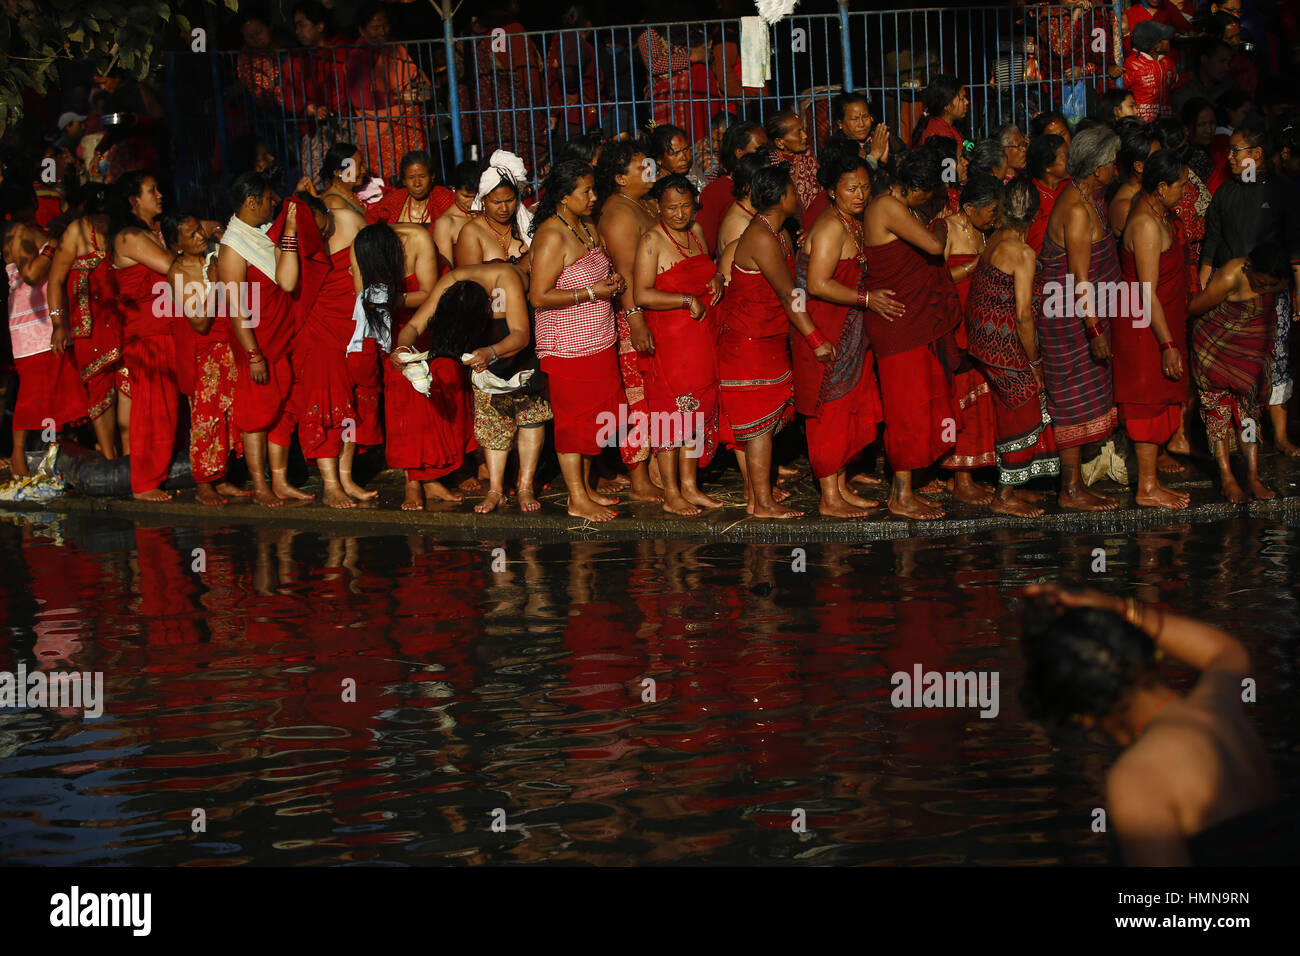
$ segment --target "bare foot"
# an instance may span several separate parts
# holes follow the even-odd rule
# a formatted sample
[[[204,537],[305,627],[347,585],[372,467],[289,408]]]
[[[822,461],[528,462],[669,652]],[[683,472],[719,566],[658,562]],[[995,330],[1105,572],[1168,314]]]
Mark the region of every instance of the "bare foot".
[[[939,519],[945,517],[945,511],[935,502],[922,494],[916,492],[904,497],[895,497],[892,493],[888,501],[888,507],[891,513],[904,517],[925,521]]]
[[[842,499],[855,508],[869,511],[879,509],[879,502],[859,496],[846,488],[841,488],[840,491]]]
[[[208,506],[220,506],[228,503],[228,499],[218,493],[212,484],[204,482],[197,485],[196,498],[198,502]]]
[[[772,506],[757,506],[752,504],[747,507],[747,512],[754,517],[762,518],[785,519],[802,517],[805,512],[790,510],[776,506],[775,493]]]
[[[307,501],[311,501],[315,498],[314,494],[303,492],[286,481],[273,477],[271,488],[272,492],[281,499],[289,499]]]
[[[327,487],[323,493],[323,503],[328,507],[336,509],[349,509],[354,508],[358,505],[355,500],[340,488],[336,489]]]
[[[1157,471],[1162,474],[1182,474],[1186,470],[1185,466],[1163,450],[1157,457]]]
[[[951,490],[952,486],[951,480],[936,478],[918,490],[917,493],[924,495],[936,495]]]
[[[777,472],[778,480],[783,480],[797,477],[801,472],[797,467],[790,465],[778,465]]]
[[[596,492],[591,492],[588,497],[596,504],[600,506],[607,507],[615,505],[620,503],[620,498],[612,497]]]
[[[459,491],[453,491],[449,489],[439,481],[427,481],[422,484],[426,501],[438,500],[449,502],[461,502],[465,496]]]
[[[631,480],[625,476],[618,476],[613,478],[602,478],[598,480],[596,490],[601,493],[606,495],[617,494],[623,492],[631,486]]]
[[[1300,457],[1300,449],[1284,437],[1276,442],[1276,451],[1289,457]]]
[[[540,511],[541,505],[531,488],[522,487],[517,490],[517,495],[521,512],[528,513]]]
[[[502,506],[506,503],[507,497],[501,492],[494,490],[489,490],[483,500],[473,507],[475,512],[481,514],[488,514]]]
[[[1238,504],[1246,502],[1250,497],[1247,493],[1237,482],[1234,477],[1227,477],[1222,482],[1222,492],[1224,496],[1229,502]]]
[[[662,488],[648,482],[641,483],[633,482],[628,490],[627,495],[631,501],[648,501],[661,502],[665,501],[665,494]]]
[[[478,491],[482,489],[483,485],[479,477],[474,476],[470,476],[461,481],[458,485],[458,488],[463,491]]]
[[[1167,443],[1165,447],[1166,451],[1174,454],[1187,455],[1191,455],[1191,447],[1185,433],[1181,427]]]
[[[870,486],[878,486],[883,484],[883,479],[868,473],[864,472],[853,476],[848,480],[852,483],[858,483]]]
[[[420,481],[408,480],[405,482],[404,491],[404,498],[401,504],[401,510],[421,510],[424,505],[424,498]]]
[[[376,498],[379,493],[375,490],[367,490],[358,485],[349,478],[344,478],[340,475],[340,485],[345,492],[356,501],[361,502],[370,501]]]
[[[856,507],[844,499],[828,503],[824,498],[819,504],[819,512],[822,516],[840,518],[857,518],[869,516],[870,511],[860,507]]]
[[[791,492],[783,488],[773,487],[772,492],[773,502],[779,504],[791,497]]]
[[[223,481],[215,485],[215,489],[218,494],[231,498],[246,498],[251,497],[252,492],[241,488],[227,481]]]
[[[977,482],[968,476],[967,480],[954,480],[952,492],[954,498],[964,502],[979,505],[988,505],[994,500],[995,491],[993,487]]]
[[[1118,500],[1092,491],[1085,486],[1081,486],[1070,491],[1062,490],[1058,496],[1058,503],[1061,507],[1075,510],[1098,511],[1106,511],[1113,510],[1118,507]]]
[[[1018,491],[1008,489],[1004,494],[1000,494],[995,497],[991,505],[991,509],[994,513],[1031,518],[1038,517],[1044,513],[1044,509],[1024,499]]]
[[[690,489],[682,488],[682,496],[685,500],[702,508],[709,509],[724,507],[724,503],[713,498],[699,490],[698,488]]]
[[[601,506],[593,500],[579,504],[574,504],[571,497],[568,501],[568,512],[570,516],[582,518],[597,522],[606,522],[616,517],[616,512]]]
[[[1270,500],[1276,498],[1276,493],[1266,486],[1256,477],[1248,477],[1247,482],[1248,487],[1251,493],[1256,499],[1263,500]]]
[[[701,514],[701,508],[689,502],[680,494],[665,493],[662,507],[665,512],[685,516],[694,516]]]
[[[172,493],[161,489],[154,489],[133,494],[133,498],[137,500],[148,501],[164,501],[172,499]]]
[[[280,507],[285,505],[285,500],[273,492],[269,491],[259,491],[255,490],[253,493],[253,503],[263,507]]]
[[[1136,503],[1140,506],[1164,508],[1170,510],[1178,510],[1185,509],[1190,504],[1190,496],[1185,493],[1178,492],[1157,483],[1146,491],[1139,490],[1135,497]]]
[[[10,473],[13,478],[19,478],[30,477],[30,473],[27,466],[25,453],[20,452],[15,452],[9,461],[10,465]]]

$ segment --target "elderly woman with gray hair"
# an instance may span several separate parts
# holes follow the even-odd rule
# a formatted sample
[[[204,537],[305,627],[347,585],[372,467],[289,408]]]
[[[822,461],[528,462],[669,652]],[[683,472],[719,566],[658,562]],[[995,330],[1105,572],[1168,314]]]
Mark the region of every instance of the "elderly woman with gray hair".
[[[1076,135],[1068,148],[1067,171],[1073,181],[1061,193],[1050,215],[1039,258],[1043,292],[1043,310],[1038,332],[1048,410],[1053,421],[1062,464],[1059,505],[1078,510],[1111,510],[1118,506],[1115,499],[1090,490],[1082,481],[1081,446],[1107,439],[1117,422],[1111,377],[1110,314],[1120,278],[1120,268],[1103,197],[1104,190],[1116,180],[1119,137],[1107,127],[1094,127]]]

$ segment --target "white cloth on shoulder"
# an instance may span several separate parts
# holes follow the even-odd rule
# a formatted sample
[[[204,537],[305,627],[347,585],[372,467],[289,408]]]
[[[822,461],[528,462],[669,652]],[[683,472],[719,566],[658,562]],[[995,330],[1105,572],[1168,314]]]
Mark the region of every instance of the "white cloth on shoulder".
[[[251,226],[234,214],[228,222],[220,244],[230,247],[249,264],[255,267],[274,282],[276,273],[275,245],[268,235],[271,223],[258,227]]]

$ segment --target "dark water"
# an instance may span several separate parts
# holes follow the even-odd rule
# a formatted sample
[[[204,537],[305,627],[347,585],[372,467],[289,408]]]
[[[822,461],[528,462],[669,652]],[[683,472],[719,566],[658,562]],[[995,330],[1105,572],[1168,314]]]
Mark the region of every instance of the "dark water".
[[[101,719],[49,709],[0,711],[0,859],[13,863],[172,865],[545,862],[620,863],[1106,863],[1105,838],[1088,827],[1111,752],[1083,738],[1049,738],[1020,709],[1019,587],[1039,577],[1095,583],[1209,619],[1244,638],[1260,681],[1255,721],[1273,753],[1283,792],[1299,790],[1295,529],[1254,520],[1084,536],[1017,528],[974,537],[806,546],[807,571],[792,571],[791,547],[679,542],[440,542],[424,536],[338,538],[241,526],[217,530],[44,517],[0,523],[0,668],[103,671],[106,703]],[[989,720],[971,711],[893,709],[889,673],[924,669],[999,671],[1001,713]],[[1090,572],[1096,547],[1108,550],[1106,574]],[[807,833],[791,832],[792,809],[806,812]],[[506,548],[506,571],[491,570],[495,546]],[[642,702],[644,678],[655,680],[656,702]],[[492,832],[493,809],[505,810],[505,832]],[[204,548],[205,571],[192,572],[194,548]],[[194,809],[205,811],[206,832],[193,832]],[[343,701],[345,680],[355,681],[356,702]]]

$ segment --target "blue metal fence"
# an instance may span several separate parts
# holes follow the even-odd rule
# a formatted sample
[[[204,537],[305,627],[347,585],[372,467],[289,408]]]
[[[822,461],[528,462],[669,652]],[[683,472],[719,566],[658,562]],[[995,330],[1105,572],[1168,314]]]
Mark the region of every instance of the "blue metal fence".
[[[777,109],[793,106],[801,113],[815,149],[832,132],[831,99],[843,90],[866,91],[877,120],[889,123],[906,141],[921,112],[920,92],[936,73],[955,74],[970,90],[970,134],[984,135],[1005,121],[1023,125],[1040,109],[1060,109],[1079,116],[1123,65],[1118,26],[1123,2],[857,12],[790,16],[766,28],[768,81],[742,77],[738,63],[755,42],[736,19],[454,37],[448,21],[441,40],[281,51],[244,51],[168,55],[169,82],[186,91],[184,112],[171,116],[178,135],[178,188],[188,206],[203,206],[248,160],[258,139],[281,161],[286,189],[301,175],[318,176],[321,154],[332,142],[348,140],[360,147],[374,173],[392,178],[404,151],[425,148],[444,175],[456,162],[503,147],[521,155],[536,184],[562,140],[597,128],[607,137],[641,130],[649,121],[681,125],[697,141],[706,140],[714,114],[727,111],[760,121]]]

